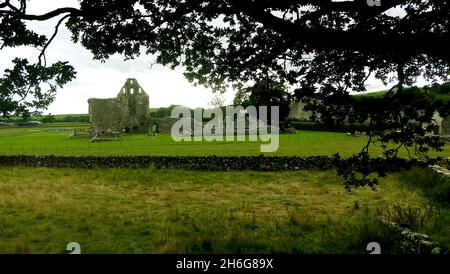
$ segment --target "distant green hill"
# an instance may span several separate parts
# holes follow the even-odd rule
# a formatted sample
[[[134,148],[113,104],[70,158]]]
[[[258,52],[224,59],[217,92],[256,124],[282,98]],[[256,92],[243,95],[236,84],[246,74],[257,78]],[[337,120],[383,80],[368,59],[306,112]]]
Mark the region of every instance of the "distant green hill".
[[[446,82],[448,83],[440,84],[434,84],[431,86],[426,86],[421,88],[422,91],[428,94],[434,98],[434,99],[443,101],[444,102],[450,102],[450,82]],[[354,95],[356,98],[361,97],[365,97],[380,98],[385,95],[388,91],[389,90],[385,90],[381,91],[367,93],[363,93]],[[405,88],[406,91],[413,89],[411,88]],[[395,89],[391,92],[395,93],[397,89]]]

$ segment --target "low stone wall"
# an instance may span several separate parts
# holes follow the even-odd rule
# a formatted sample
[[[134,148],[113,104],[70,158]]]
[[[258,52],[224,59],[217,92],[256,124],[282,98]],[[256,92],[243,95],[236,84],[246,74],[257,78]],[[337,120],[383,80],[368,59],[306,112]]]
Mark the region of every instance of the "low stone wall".
[[[380,221],[390,229],[394,231],[399,237],[405,252],[419,254],[450,254],[448,250],[444,248],[438,243],[432,241],[428,235],[411,231],[410,229],[401,227],[400,225],[394,222],[389,221],[384,218],[380,218]],[[449,160],[448,158],[446,159],[441,159],[437,161],[440,165],[435,164],[428,166],[428,171],[431,172],[432,176],[435,176],[438,181],[442,183],[450,183],[450,171],[441,165],[447,165]]]
[[[91,134],[73,134],[73,133],[66,138],[68,139],[82,139],[91,138]]]
[[[449,254],[448,250],[442,247],[439,243],[431,241],[430,237],[428,235],[414,232],[409,229],[401,227],[400,225],[394,222],[391,222],[383,218],[380,218],[381,222],[396,233],[397,233],[403,246],[405,252],[409,253],[422,254]]]
[[[146,168],[152,166],[159,168],[179,168],[201,170],[261,170],[266,171],[289,170],[304,170],[315,169],[324,170],[334,168],[333,157],[324,156],[300,157],[290,157],[242,156],[138,156],[37,156],[19,155],[17,156],[0,156],[0,165],[5,166],[22,166],[47,167],[96,168],[94,167],[123,168]]]
[[[308,157],[286,156],[175,156],[51,156],[13,155],[11,156],[0,156],[0,165],[5,166],[62,167],[81,168],[94,168],[99,167],[116,168],[146,168],[152,166],[159,168],[178,168],[198,170],[226,171],[231,170],[285,171],[306,170],[314,169],[325,170],[334,168],[338,165],[346,164],[347,159],[338,159],[328,156],[312,156]],[[389,171],[393,171],[406,169],[412,166],[426,166],[437,161],[436,159],[431,159],[426,163],[420,162],[415,160],[401,159],[397,159],[394,161],[387,161],[380,158],[371,159],[375,168],[380,165],[388,167]]]
[[[446,169],[446,168],[439,165],[430,165],[428,168],[431,173],[440,181],[448,183],[450,183],[450,170]]]
[[[166,117],[161,118],[151,117],[150,120],[150,126],[149,126],[151,134],[158,133],[171,133],[172,126],[180,119],[176,118]],[[154,131],[154,126],[156,131],[155,133]]]

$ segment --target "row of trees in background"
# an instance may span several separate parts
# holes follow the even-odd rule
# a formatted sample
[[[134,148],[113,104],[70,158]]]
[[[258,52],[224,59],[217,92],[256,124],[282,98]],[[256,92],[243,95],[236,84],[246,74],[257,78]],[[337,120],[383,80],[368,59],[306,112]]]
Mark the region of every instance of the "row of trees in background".
[[[32,116],[27,118],[19,117],[11,117],[0,119],[0,122],[11,123],[21,123],[33,121],[38,121],[44,123],[66,123],[70,122],[87,123],[89,122],[89,115],[87,114],[62,115],[53,115],[49,114],[51,115],[39,116]]]
[[[55,115],[57,116],[50,115],[44,116],[41,118],[41,122],[46,123],[50,123],[69,122],[75,122],[86,123],[90,122],[90,120],[89,115],[85,114],[81,114],[77,115]]]

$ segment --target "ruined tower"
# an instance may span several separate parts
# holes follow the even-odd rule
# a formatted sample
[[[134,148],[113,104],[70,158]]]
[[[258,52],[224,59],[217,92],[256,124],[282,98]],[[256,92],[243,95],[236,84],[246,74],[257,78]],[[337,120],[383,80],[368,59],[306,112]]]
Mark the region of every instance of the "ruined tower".
[[[147,133],[149,124],[148,125],[149,111],[149,97],[139,84],[136,79],[130,79],[132,78],[126,80],[126,82],[119,92],[117,99],[118,103],[119,121],[119,125],[123,132],[128,133]]]
[[[128,78],[116,98],[104,99],[99,99],[93,98],[88,100],[90,118],[93,126],[96,133],[103,134],[112,132],[127,133],[147,133],[149,126],[149,97],[139,84],[136,79]]]

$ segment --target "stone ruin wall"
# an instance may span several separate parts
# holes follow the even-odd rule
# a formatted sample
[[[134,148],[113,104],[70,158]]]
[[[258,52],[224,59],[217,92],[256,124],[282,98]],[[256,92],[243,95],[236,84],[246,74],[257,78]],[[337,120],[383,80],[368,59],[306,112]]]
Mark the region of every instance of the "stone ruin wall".
[[[149,126],[149,132],[150,134],[159,133],[171,133],[172,126],[180,119],[176,118],[166,117],[161,118],[151,117],[149,121],[150,125]]]
[[[118,105],[120,116],[119,124],[122,129],[131,133],[147,133],[150,125],[149,116],[149,99],[148,95],[143,92],[139,93],[135,93],[121,94],[118,97]]]
[[[100,133],[102,132],[119,131],[120,129],[118,121],[119,121],[119,112],[118,108],[117,99],[113,98],[109,99],[88,99],[89,105],[89,111],[90,119],[94,128],[96,132]]]
[[[90,117],[95,133],[103,134],[112,132],[127,133],[148,133],[150,124],[149,105],[149,97],[135,79],[126,79],[126,81],[116,98],[102,99],[97,99],[93,98],[88,100]]]

